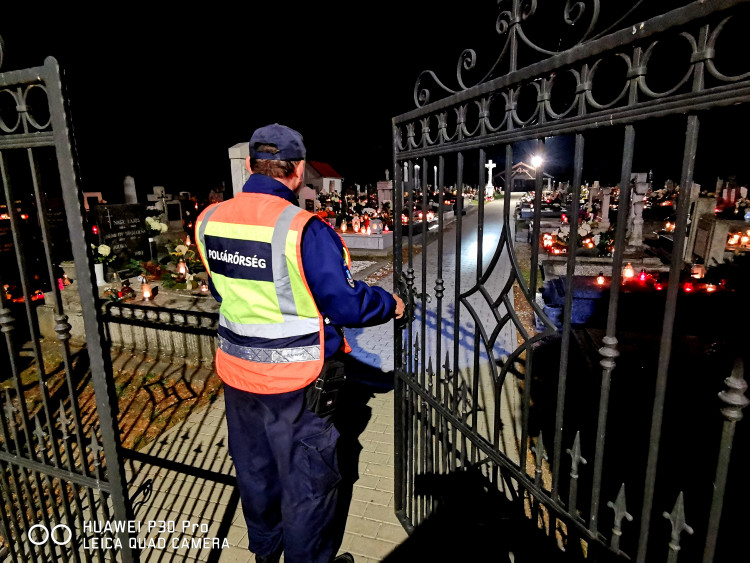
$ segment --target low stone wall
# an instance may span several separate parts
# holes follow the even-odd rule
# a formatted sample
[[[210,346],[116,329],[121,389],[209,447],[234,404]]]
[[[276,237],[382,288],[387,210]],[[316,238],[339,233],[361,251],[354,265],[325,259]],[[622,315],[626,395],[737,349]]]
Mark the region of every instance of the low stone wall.
[[[140,299],[124,302],[114,302],[103,298],[102,293],[106,285],[99,288],[101,312],[106,336],[112,347],[140,353],[152,358],[181,359],[189,364],[211,366],[216,349],[216,331],[218,323],[218,303],[210,296],[195,296],[187,292],[160,290],[155,299],[147,302]],[[77,284],[73,283],[61,292],[64,312],[71,327],[70,334],[71,342],[77,345],[85,345],[86,339],[83,318]],[[53,295],[47,294],[43,305],[37,306],[37,317],[42,338],[58,339],[54,329],[56,324]],[[136,290],[139,286],[135,279],[131,283]],[[152,286],[158,286],[158,282],[154,282]]]
[[[597,276],[600,272],[605,276],[612,276],[612,257],[578,257],[577,255],[574,275],[589,276]],[[540,254],[540,262],[545,278],[558,277],[558,276],[565,277],[567,270],[567,256],[551,257],[543,258]],[[656,271],[660,271],[669,272],[669,264],[663,264],[659,258],[651,257],[644,257],[630,258],[626,255],[623,262],[625,264],[630,261],[639,272],[642,267],[651,272]]]
[[[347,246],[351,250],[390,250],[393,246],[393,232],[385,232],[381,234],[367,235],[356,233],[339,233]]]

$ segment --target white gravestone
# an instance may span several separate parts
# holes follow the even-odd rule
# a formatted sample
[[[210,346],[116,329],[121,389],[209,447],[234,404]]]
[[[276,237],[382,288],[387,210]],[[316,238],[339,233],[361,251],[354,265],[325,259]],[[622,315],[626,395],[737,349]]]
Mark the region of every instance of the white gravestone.
[[[240,193],[245,183],[249,177],[249,173],[246,166],[246,157],[249,156],[249,143],[245,142],[236,144],[228,149],[232,181],[233,194]]]
[[[640,249],[643,245],[643,236],[642,232],[643,222],[643,216],[642,218],[644,198],[649,186],[647,173],[633,173],[630,180],[634,182],[633,192],[631,196],[631,220],[628,241],[628,246],[633,248]]]
[[[602,188],[601,207],[601,217],[599,223],[601,228],[606,231],[610,226],[609,215],[611,188],[609,187]]]
[[[138,203],[137,199],[137,195],[136,191],[134,178],[131,176],[126,176],[124,180],[124,199],[126,204],[131,204]]]

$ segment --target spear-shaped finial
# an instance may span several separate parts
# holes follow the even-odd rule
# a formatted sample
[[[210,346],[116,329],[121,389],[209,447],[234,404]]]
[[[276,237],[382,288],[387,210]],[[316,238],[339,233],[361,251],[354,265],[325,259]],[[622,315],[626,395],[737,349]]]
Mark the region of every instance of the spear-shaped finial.
[[[671,513],[664,511],[663,516],[669,520],[672,525],[671,540],[669,546],[670,552],[668,558],[668,563],[676,563],[679,550],[681,549],[680,544],[681,533],[685,531],[692,535],[694,531],[686,522],[683,495],[681,490],[678,495],[676,503]]]
[[[614,503],[610,501],[606,505],[614,510],[614,526],[612,530],[613,533],[610,544],[613,550],[619,551],[619,544],[622,533],[622,523],[623,517],[629,521],[633,521],[633,516],[627,512],[626,508],[625,493],[625,485],[623,482]]]

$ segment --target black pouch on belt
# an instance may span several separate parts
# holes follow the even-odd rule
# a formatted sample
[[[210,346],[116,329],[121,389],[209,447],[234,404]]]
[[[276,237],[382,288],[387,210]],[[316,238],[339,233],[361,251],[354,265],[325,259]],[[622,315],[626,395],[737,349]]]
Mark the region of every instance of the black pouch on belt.
[[[308,407],[316,414],[320,416],[326,416],[330,414],[335,410],[340,392],[343,387],[346,377],[343,363],[336,359],[330,358],[325,361],[319,377],[307,387],[306,398]]]

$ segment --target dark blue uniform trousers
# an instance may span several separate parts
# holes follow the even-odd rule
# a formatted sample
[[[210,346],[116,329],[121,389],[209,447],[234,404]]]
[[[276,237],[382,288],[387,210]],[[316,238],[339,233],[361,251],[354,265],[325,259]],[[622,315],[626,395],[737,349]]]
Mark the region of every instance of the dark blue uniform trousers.
[[[248,529],[250,551],[266,557],[283,546],[285,562],[290,563],[329,563],[337,546],[334,517],[337,500],[337,485],[340,480],[336,449],[339,434],[330,419],[317,416],[307,408],[304,389],[288,393],[268,395],[250,393],[224,385],[229,449],[235,466],[244,514]]]

